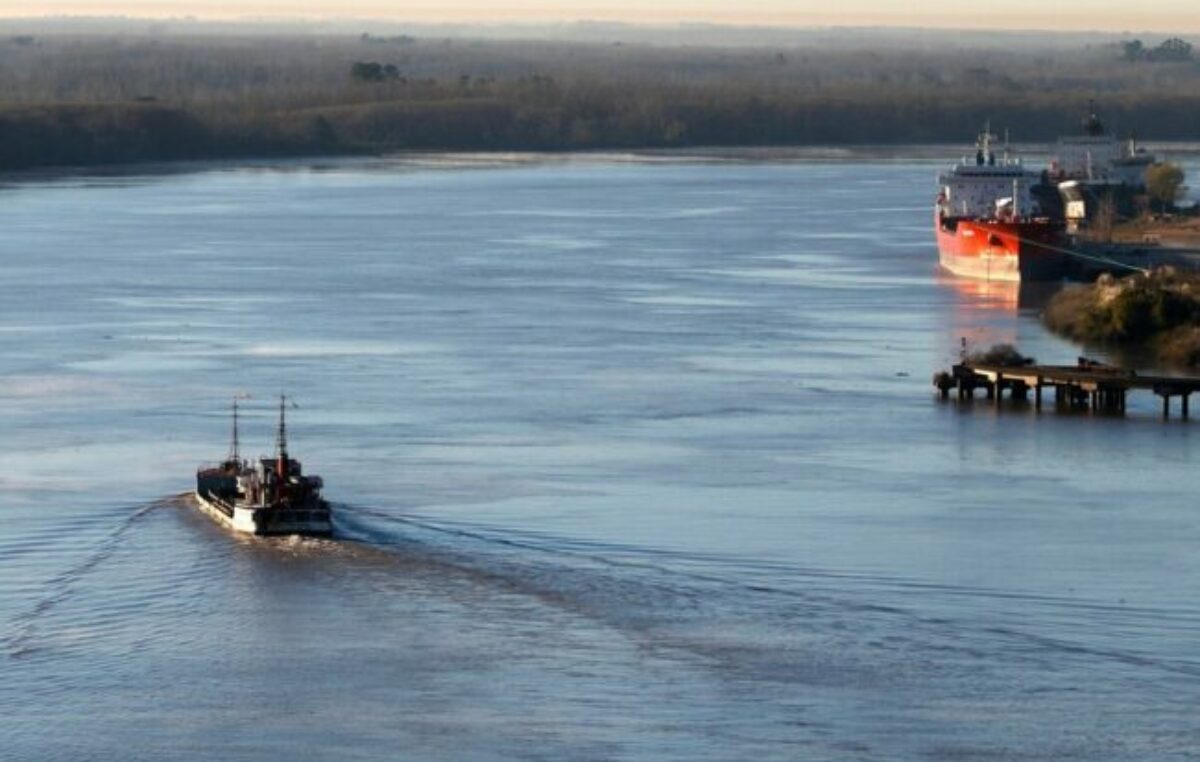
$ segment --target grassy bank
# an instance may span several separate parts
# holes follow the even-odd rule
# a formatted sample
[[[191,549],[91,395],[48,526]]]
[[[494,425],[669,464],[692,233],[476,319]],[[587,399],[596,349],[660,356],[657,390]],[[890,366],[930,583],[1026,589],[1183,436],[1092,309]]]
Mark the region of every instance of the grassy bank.
[[[1139,244],[1149,239],[1170,246],[1200,250],[1200,210],[1192,209],[1178,212],[1170,217],[1157,219],[1145,216],[1126,221],[1113,227],[1110,237],[1112,241],[1120,243]]]
[[[184,159],[374,152],[400,149],[521,150],[949,142],[967,144],[986,120],[1021,140],[1050,140],[1075,128],[1089,98],[1100,96],[1105,116],[1117,129],[1164,141],[1194,139],[1200,119],[1200,65],[1122,62],[1118,43],[1065,49],[1051,40],[1015,51],[893,45],[822,42],[810,36],[795,45],[747,48],[414,38],[410,36],[178,36],[56,34],[0,37],[0,169]]]
[[[1171,268],[1161,268],[1147,275],[1138,274],[1119,279],[1105,275],[1093,284],[1068,287],[1054,296],[1043,313],[1043,322],[1055,332],[1079,341],[1125,348],[1148,349],[1164,365],[1191,368],[1200,367],[1200,276],[1182,274]]]

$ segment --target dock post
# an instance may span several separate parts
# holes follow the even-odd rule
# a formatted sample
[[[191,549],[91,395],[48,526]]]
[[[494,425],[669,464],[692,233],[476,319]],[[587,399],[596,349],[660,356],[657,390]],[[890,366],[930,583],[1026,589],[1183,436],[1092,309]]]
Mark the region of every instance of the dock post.
[[[1185,392],[1181,394],[1181,415],[1184,420],[1188,419],[1189,415],[1189,401],[1190,393]]]
[[[1040,411],[1042,407],[1042,393],[1043,389],[1042,378],[1038,376],[1035,387],[1035,409]]]
[[[1170,398],[1169,394],[1165,392],[1161,394],[1162,398],[1162,416],[1164,420],[1169,418]]]
[[[1003,395],[1003,374],[997,373],[995,381],[995,390],[994,401],[997,408],[1000,407]]]
[[[1024,380],[1019,380],[1012,383],[1010,387],[1010,396],[1012,400],[1027,401],[1028,397],[1028,385]]]

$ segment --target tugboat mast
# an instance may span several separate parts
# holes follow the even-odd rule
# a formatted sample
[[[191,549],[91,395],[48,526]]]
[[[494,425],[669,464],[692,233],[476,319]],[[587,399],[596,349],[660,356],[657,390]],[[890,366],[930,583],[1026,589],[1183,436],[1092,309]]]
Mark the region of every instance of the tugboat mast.
[[[240,463],[239,433],[238,428],[238,397],[234,396],[232,403],[232,434],[230,452],[227,461],[234,463]]]
[[[287,396],[280,394],[280,413],[276,444],[277,454],[277,464],[276,469],[278,477],[282,480],[286,480],[288,469],[288,457],[286,435],[286,416],[285,412]]]

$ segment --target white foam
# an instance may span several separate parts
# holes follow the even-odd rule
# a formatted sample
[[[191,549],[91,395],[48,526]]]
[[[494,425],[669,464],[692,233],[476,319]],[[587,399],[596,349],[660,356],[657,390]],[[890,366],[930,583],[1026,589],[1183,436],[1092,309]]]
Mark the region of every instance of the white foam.
[[[47,375],[12,375],[4,377],[0,385],[0,398],[17,399],[25,399],[59,397],[78,395],[111,394],[119,391],[119,386],[111,382],[84,375]]]
[[[575,237],[554,235],[528,235],[510,239],[500,239],[498,243],[533,248],[572,251],[598,248],[601,244],[597,242]]]
[[[360,341],[279,341],[281,342],[260,343],[248,346],[242,350],[242,354],[255,357],[278,358],[345,357],[359,356],[394,356],[424,354],[437,350],[436,345],[415,343],[396,344],[380,342]]]
[[[746,306],[746,303],[741,301],[721,298],[700,297],[681,295],[664,295],[662,296],[630,297],[623,298],[626,302],[659,306],[680,307],[735,307]]]

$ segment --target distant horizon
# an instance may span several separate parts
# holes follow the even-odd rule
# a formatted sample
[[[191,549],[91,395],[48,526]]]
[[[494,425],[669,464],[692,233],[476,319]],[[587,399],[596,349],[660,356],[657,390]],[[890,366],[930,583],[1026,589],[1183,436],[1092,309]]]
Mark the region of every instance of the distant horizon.
[[[327,0],[245,0],[234,14],[225,10],[228,4],[207,0],[193,0],[185,5],[167,0],[128,0],[111,4],[97,0],[53,0],[10,10],[0,8],[0,20],[29,22],[152,21],[187,23],[284,24],[393,24],[511,27],[588,25],[616,25],[637,28],[721,27],[770,29],[780,31],[830,28],[929,31],[987,31],[1076,34],[1145,34],[1186,35],[1200,34],[1200,14],[1181,0],[1162,0],[1155,12],[1129,13],[1124,3],[1104,2],[1090,10],[1085,23],[1080,23],[1078,14],[1047,10],[1037,0],[1011,0],[1002,12],[901,13],[880,8],[872,10],[881,0],[842,0],[843,12],[793,11],[780,8],[784,0],[765,0],[757,12],[732,12],[716,8],[713,0],[677,0],[660,4],[654,10],[636,9],[629,0],[612,0],[606,5],[564,10],[558,7],[567,3],[548,3],[537,0],[500,0],[482,9],[472,0],[410,8],[404,13],[395,13],[384,0],[351,0],[337,5],[334,13]]]

